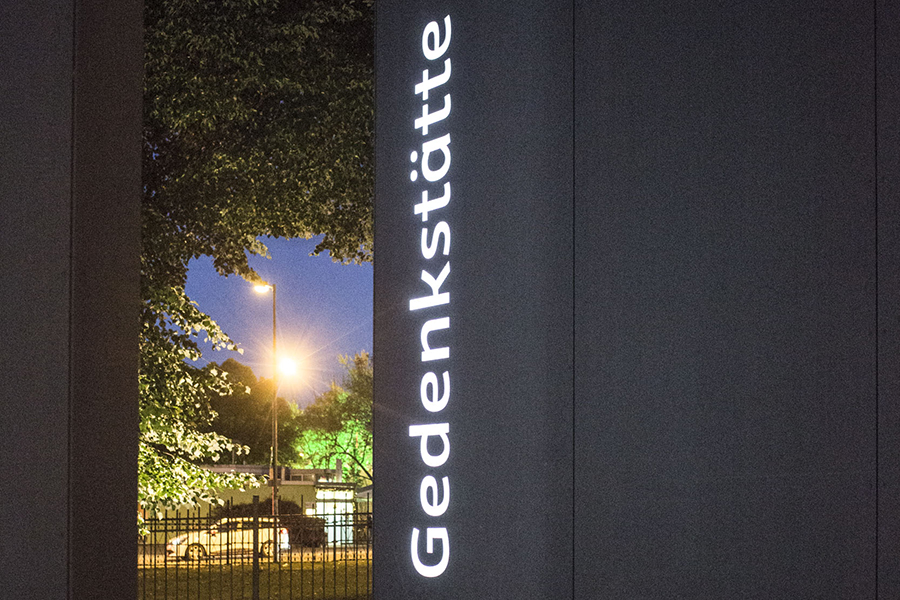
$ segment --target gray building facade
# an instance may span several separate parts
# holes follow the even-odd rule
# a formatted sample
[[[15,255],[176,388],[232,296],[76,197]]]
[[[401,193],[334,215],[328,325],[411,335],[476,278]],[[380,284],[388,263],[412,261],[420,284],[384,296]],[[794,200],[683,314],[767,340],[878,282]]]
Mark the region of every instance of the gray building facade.
[[[900,250],[899,13],[887,1],[812,8],[805,3],[470,2],[378,2],[375,350],[379,363],[376,391],[376,598],[900,598],[900,356]],[[15,598],[118,598],[135,589],[134,526],[136,498],[138,283],[142,42],[140,3],[105,0],[21,1],[0,8],[2,160],[0,238],[4,456],[20,457],[3,477],[0,596]]]

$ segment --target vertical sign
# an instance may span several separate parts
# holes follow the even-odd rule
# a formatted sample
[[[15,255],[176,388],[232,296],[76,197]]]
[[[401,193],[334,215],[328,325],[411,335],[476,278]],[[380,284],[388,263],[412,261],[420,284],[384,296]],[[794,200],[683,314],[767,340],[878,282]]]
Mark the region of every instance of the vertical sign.
[[[423,468],[428,468],[420,484],[419,496],[422,512],[425,516],[437,519],[446,513],[450,499],[450,477],[443,471],[450,454],[450,425],[442,414],[450,399],[450,347],[448,341],[435,342],[441,331],[450,329],[450,318],[445,311],[424,311],[436,307],[446,307],[450,302],[449,284],[445,285],[450,269],[450,251],[451,229],[446,220],[440,220],[451,199],[450,166],[450,124],[447,120],[452,106],[450,93],[440,94],[447,89],[453,67],[448,52],[452,35],[452,18],[447,14],[441,23],[432,20],[424,27],[421,40],[422,60],[431,67],[423,70],[422,81],[415,86],[415,92],[423,101],[421,115],[415,119],[414,126],[423,136],[421,149],[411,151],[410,160],[414,166],[409,179],[416,182],[421,171],[421,201],[414,206],[414,213],[421,216],[421,258],[426,261],[419,277],[426,287],[425,295],[409,299],[409,309],[421,323],[420,338],[423,376],[419,388],[422,412],[409,428],[409,436],[417,440]],[[411,529],[410,560],[419,576],[434,578],[445,573],[450,557],[450,537],[446,525],[430,524],[424,530],[426,552],[433,558],[425,562],[420,556],[421,531],[417,526]],[[443,106],[438,110],[429,110],[429,95],[436,101],[443,95]],[[441,73],[431,76],[437,61],[442,61]],[[433,473],[438,472],[440,484]]]
[[[442,2],[409,3],[388,0],[379,3],[377,37],[377,143],[375,303],[375,359],[379,365],[375,385],[375,593],[379,598],[528,598],[567,597],[571,588],[572,440],[572,184],[571,9],[539,2],[476,6]]]

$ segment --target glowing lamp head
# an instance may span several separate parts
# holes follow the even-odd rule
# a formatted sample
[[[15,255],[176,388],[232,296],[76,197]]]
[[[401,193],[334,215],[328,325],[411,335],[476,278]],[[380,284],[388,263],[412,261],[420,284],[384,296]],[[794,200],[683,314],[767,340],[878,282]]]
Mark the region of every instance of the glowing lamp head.
[[[295,361],[289,358],[281,358],[279,361],[279,372],[284,375],[291,376],[295,374],[297,370],[297,365]]]
[[[271,286],[267,284],[256,284],[258,285],[254,285],[254,289],[256,292],[261,294],[266,293],[271,289]]]

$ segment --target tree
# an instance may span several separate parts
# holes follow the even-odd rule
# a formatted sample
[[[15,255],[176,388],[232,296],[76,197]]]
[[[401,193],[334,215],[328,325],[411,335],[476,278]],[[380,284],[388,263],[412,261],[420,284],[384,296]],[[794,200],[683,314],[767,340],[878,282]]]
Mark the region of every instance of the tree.
[[[212,394],[209,407],[217,414],[208,426],[210,431],[214,431],[249,449],[242,457],[244,462],[255,464],[268,464],[271,459],[272,425],[271,418],[273,383],[272,379],[257,379],[251,368],[229,358],[219,367],[226,375],[233,388],[230,394]],[[283,398],[277,398],[278,420],[278,454],[279,464],[293,464],[300,458],[296,448],[300,434],[296,418],[297,410]],[[218,462],[230,462],[235,459],[230,455],[222,455]]]
[[[328,250],[335,261],[371,261],[373,176],[373,24],[371,3],[363,0],[327,1],[287,0],[148,0],[146,7],[146,60],[144,131],[145,226],[155,233],[163,231],[164,255],[169,254],[171,241],[181,241],[190,255],[210,255],[221,272],[253,276],[247,264],[247,253],[265,254],[265,249],[256,239],[261,235],[304,238],[325,234],[316,251]]]
[[[344,464],[345,479],[360,484],[371,483],[373,479],[372,466],[372,441],[373,365],[368,354],[362,351],[352,359],[345,356],[338,358],[347,370],[341,385],[333,382],[330,389],[316,397],[313,403],[300,413],[298,421],[302,433],[300,445],[304,456],[313,467],[329,468],[335,458],[341,458]]]
[[[186,297],[182,289],[155,289],[153,295],[145,301],[142,313],[142,329],[139,372],[140,428],[138,463],[139,503],[143,510],[157,513],[164,508],[176,508],[181,505],[215,500],[215,489],[221,487],[243,488],[256,485],[255,479],[242,475],[216,474],[197,466],[204,459],[217,459],[222,452],[245,452],[244,448],[235,446],[230,440],[214,433],[202,431],[212,417],[208,405],[208,393],[229,393],[230,385],[214,366],[199,369],[188,364],[184,359],[196,359],[200,356],[194,339],[199,331],[206,331],[217,346],[231,346],[230,342],[210,318],[202,314]]]
[[[189,260],[208,254],[221,275],[236,274],[254,282],[260,279],[248,265],[248,254],[267,255],[259,236],[304,237],[324,235],[315,252],[328,251],[332,259],[346,263],[372,260],[373,10],[369,0],[335,2],[290,0],[147,0],[145,7],[145,62],[143,152],[141,360],[139,370],[141,429],[139,456],[139,502],[147,511],[215,499],[215,488],[252,485],[250,478],[210,473],[199,465],[228,453],[247,450],[211,431],[210,393],[228,395],[234,385],[214,364],[200,370],[185,362],[201,358],[196,339],[202,334],[217,347],[234,348],[234,343],[184,293]]]

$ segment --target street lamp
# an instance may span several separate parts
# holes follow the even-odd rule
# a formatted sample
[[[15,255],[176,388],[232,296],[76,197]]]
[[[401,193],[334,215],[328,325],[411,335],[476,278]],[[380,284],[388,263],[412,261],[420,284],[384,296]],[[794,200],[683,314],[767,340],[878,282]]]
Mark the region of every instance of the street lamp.
[[[272,284],[259,284],[254,286],[254,290],[258,293],[262,294],[271,290],[272,294],[272,353],[273,375],[272,420],[272,449],[271,451],[273,483],[272,488],[272,515],[277,517],[278,513],[277,502],[278,482],[279,478],[277,454],[277,397],[278,385],[277,340],[276,303],[276,287],[273,282]]]

